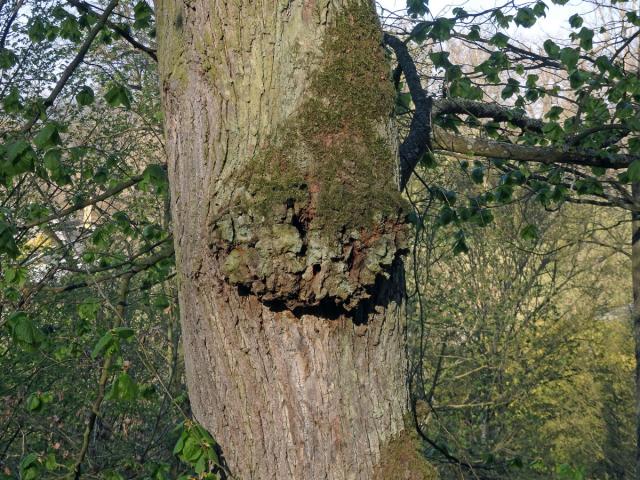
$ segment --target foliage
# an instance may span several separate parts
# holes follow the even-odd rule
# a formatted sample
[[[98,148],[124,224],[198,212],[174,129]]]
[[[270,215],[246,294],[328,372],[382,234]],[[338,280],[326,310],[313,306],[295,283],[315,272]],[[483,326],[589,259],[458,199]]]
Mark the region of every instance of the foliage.
[[[68,81],[59,83],[83,41],[90,36],[101,16],[84,2],[61,3],[37,0],[26,2],[4,2],[0,8],[2,34],[0,93],[3,107],[0,117],[2,136],[0,166],[0,326],[0,477],[28,479],[82,476],[109,479],[135,478],[162,479],[206,477],[210,468],[182,461],[172,450],[180,435],[175,426],[191,419],[183,379],[174,267],[155,64],[148,54],[132,48],[126,37],[152,45],[154,38],[153,9],[143,0],[135,4],[121,3],[117,11],[124,23],[107,22]]]
[[[623,478],[634,473],[633,346],[629,304],[630,287],[626,269],[625,239],[628,235],[628,223],[623,216],[602,215],[592,207],[566,207],[559,211],[547,212],[532,199],[506,205],[496,212],[491,230],[479,223],[465,228],[466,253],[461,255],[449,241],[459,228],[443,222],[435,202],[425,209],[414,246],[414,268],[410,281],[411,348],[414,367],[413,381],[420,428],[425,436],[425,453],[438,464],[442,478],[467,478],[459,465],[467,464],[466,472],[472,479],[475,472],[491,472],[491,478]],[[464,175],[452,176],[449,160],[440,157],[441,166],[430,172],[430,178],[441,182],[449,189],[470,192],[479,187]],[[499,181],[492,172],[486,180],[489,184]],[[421,193],[421,186],[414,181],[415,196]]]
[[[537,46],[518,39],[545,20],[551,7],[542,1],[514,2],[473,13],[458,6],[435,17],[424,0],[408,0],[406,15],[388,17],[387,31],[404,37],[421,69],[425,88],[434,101],[432,146],[447,150],[437,142],[436,127],[452,136],[477,138],[478,151],[453,151],[454,157],[428,152],[409,191],[415,235],[410,304],[413,352],[418,360],[411,373],[416,405],[427,408],[419,418],[425,454],[441,464],[444,478],[475,475],[477,468],[494,476],[516,474],[523,478],[620,478],[632,471],[632,348],[625,316],[615,310],[631,300],[618,258],[627,259],[627,227],[595,225],[619,214],[566,208],[570,203],[638,211],[631,186],[640,181],[638,42],[639,17],[631,3],[595,4],[602,23],[593,14],[576,12],[568,20],[568,37],[542,39]],[[108,479],[218,478],[225,474],[216,441],[191,419],[183,379],[168,189],[164,158],[157,76],[153,5],[145,0],[89,4],[79,0],[10,0],[0,3],[0,453],[1,478],[90,477]],[[330,44],[329,65],[358,75],[317,75],[315,97],[328,95],[336,101],[328,106],[311,97],[302,128],[317,120],[349,119],[356,106],[366,113],[351,120],[376,158],[388,160],[388,150],[375,143],[377,132],[366,131],[392,107],[376,96],[387,87],[385,68],[360,62],[347,35]],[[406,134],[415,105],[397,71],[395,121]],[[391,179],[382,177],[383,195],[366,185],[351,216],[366,221],[369,203],[398,200],[385,189]],[[338,211],[347,193],[331,182],[334,170],[322,175],[332,193],[326,204]],[[318,158],[354,153],[354,144],[329,153],[315,138]],[[385,85],[363,91],[360,76]],[[367,156],[358,159],[353,178],[369,165]],[[359,40],[371,46],[373,31]],[[529,157],[513,159],[517,147]]]

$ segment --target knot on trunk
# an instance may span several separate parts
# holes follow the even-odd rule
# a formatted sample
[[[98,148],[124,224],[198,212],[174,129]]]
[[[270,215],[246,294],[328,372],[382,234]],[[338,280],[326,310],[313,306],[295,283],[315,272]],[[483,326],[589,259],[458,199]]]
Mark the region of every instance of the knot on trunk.
[[[314,220],[310,202],[295,201],[291,198],[288,202],[275,206],[271,212],[249,206],[233,208],[213,221],[210,246],[216,256],[225,281],[259,297],[263,303],[292,310],[329,304],[346,311],[352,311],[370,297],[377,280],[387,277],[395,258],[406,251],[407,232],[403,212],[399,209],[393,216],[386,213],[374,214],[374,222],[369,227],[329,229]]]

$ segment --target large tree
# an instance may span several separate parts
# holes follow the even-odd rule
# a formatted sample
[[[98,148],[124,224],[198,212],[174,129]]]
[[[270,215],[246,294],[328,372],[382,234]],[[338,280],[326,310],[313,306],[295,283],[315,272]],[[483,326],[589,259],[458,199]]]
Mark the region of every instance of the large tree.
[[[7,14],[0,40],[0,67],[21,78],[32,43],[57,41],[58,36],[74,44],[58,63],[65,65],[48,81],[7,83],[3,98],[4,116],[2,179],[7,188],[0,219],[0,249],[15,262],[36,226],[57,238],[67,217],[89,207],[102,207],[111,229],[92,230],[92,240],[104,247],[98,266],[74,248],[77,239],[61,240],[56,258],[67,270],[91,273],[83,281],[60,286],[60,292],[121,278],[128,292],[130,280],[173,254],[165,245],[174,241],[189,394],[195,415],[220,445],[219,473],[240,478],[429,478],[430,470],[422,461],[411,433],[422,391],[409,398],[409,386],[415,386],[414,370],[407,381],[402,253],[407,250],[407,220],[421,221],[400,195],[418,164],[433,162],[435,150],[493,160],[462,167],[480,184],[487,168],[501,173],[499,185],[455,205],[455,193],[426,183],[428,199],[442,201],[438,222],[461,227],[453,238],[456,252],[465,252],[464,223],[488,224],[494,205],[511,201],[516,190],[539,198],[549,209],[564,201],[583,201],[638,210],[627,185],[640,179],[639,143],[629,136],[637,131],[638,80],[623,61],[637,37],[637,28],[625,31],[595,52],[593,30],[585,27],[571,35],[577,46],[544,42],[544,53],[517,45],[503,31],[513,24],[530,28],[547,10],[543,3],[501,6],[472,15],[459,8],[449,16],[428,19],[426,2],[410,0],[409,14],[392,34],[383,34],[373,3],[367,1],[213,2],[161,0],[156,5],[157,31],[152,27],[153,11],[145,1],[121,6],[114,0],[103,6],[72,0],[73,14],[53,2],[35,3],[20,29],[20,0]],[[135,172],[136,160],[108,161],[94,172],[74,150],[61,151],[71,97],[81,106],[93,104],[95,83],[108,83],[104,99],[113,106],[131,107],[130,78],[101,72],[82,83],[83,61],[115,37],[159,62],[167,151],[173,238],[156,233],[148,224],[135,239],[142,247],[114,260],[108,252],[110,232],[131,227],[112,198],[133,186],[161,185],[162,167]],[[96,346],[95,356],[104,355],[97,397],[91,406],[85,439],[93,435],[119,342],[126,300],[118,300],[117,323]],[[57,266],[40,275],[11,308],[24,310],[49,279],[64,282]],[[472,66],[449,58],[445,42],[456,40],[486,56]],[[569,102],[564,124],[559,121],[562,108],[547,105],[545,120],[527,117],[525,109],[544,97]],[[23,332],[27,315],[4,318],[14,334]],[[540,69],[552,71],[561,87],[538,83]],[[80,477],[88,441],[84,442],[73,473]],[[444,88],[425,90],[422,81],[436,78]],[[497,85],[504,105],[486,102]],[[638,27],[638,17],[632,14],[617,25]],[[448,461],[458,461],[445,448],[433,444]],[[47,58],[39,58],[30,71],[45,69]],[[144,44],[157,32],[158,51]],[[13,30],[19,32],[15,45],[5,43]],[[427,49],[408,50],[428,38]],[[430,65],[419,69],[420,62],[428,52]],[[583,19],[572,17],[572,27],[580,28]],[[24,209],[23,197],[38,201]],[[609,172],[628,169],[620,179]],[[486,466],[460,462],[467,469]],[[117,65],[124,55],[109,57]]]
[[[394,94],[374,5],[360,0],[330,3],[292,2],[285,5],[270,4],[161,1],[158,5],[159,53],[177,263],[180,276],[180,300],[190,398],[196,417],[220,443],[230,472],[240,478],[325,478],[346,479],[391,478],[379,468],[398,441],[411,457],[412,441],[404,435],[407,404],[403,274],[399,254],[404,248],[405,230],[391,122]],[[412,478],[423,478],[428,470],[418,464],[400,465],[400,470],[413,468]]]

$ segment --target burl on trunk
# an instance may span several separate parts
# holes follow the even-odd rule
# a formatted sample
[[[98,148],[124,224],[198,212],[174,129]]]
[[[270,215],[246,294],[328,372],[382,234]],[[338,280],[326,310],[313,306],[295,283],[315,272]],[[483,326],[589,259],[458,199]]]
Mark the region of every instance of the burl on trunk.
[[[404,286],[400,256],[405,247],[404,206],[397,188],[394,135],[391,120],[394,94],[373,4],[355,1],[160,0],[157,6],[161,85],[163,97],[185,357],[190,398],[195,416],[218,439],[231,473],[239,479],[311,479],[431,478],[431,470],[424,464],[405,429],[404,416],[407,408],[405,334],[403,315]]]

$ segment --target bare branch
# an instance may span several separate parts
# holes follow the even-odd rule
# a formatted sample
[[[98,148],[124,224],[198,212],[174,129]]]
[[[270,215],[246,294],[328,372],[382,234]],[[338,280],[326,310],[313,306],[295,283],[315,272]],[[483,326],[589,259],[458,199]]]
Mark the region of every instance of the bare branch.
[[[625,169],[635,160],[640,158],[636,156],[604,152],[586,149],[519,145],[503,142],[488,140],[484,138],[466,136],[453,134],[435,125],[433,131],[433,142],[434,148],[450,152],[509,160],[550,164],[554,163],[617,169]]]

